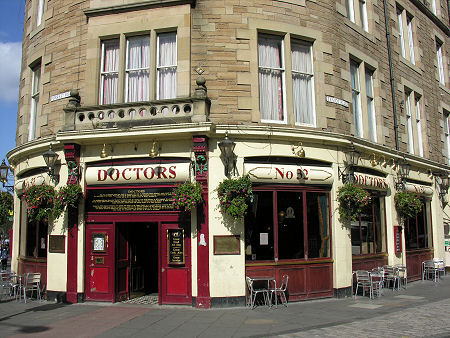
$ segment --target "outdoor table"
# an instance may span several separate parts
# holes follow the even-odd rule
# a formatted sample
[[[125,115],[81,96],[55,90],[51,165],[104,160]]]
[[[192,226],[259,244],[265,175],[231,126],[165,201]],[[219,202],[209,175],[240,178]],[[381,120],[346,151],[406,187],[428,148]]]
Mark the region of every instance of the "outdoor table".
[[[267,287],[266,288],[267,292],[271,292],[270,283],[273,282],[273,290],[277,289],[276,288],[276,280],[274,277],[268,276],[264,276],[260,277],[249,277],[251,278],[253,282],[265,282],[267,283]],[[275,305],[277,308],[277,298],[275,294]],[[271,306],[272,301],[271,300],[272,297],[270,297],[270,304],[267,305]]]

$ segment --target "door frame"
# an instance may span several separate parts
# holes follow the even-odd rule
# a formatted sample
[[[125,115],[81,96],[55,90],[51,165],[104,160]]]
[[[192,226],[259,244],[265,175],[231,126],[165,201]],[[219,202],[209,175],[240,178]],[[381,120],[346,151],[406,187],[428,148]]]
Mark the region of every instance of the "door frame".
[[[161,233],[161,225],[164,223],[181,223],[181,214],[178,212],[153,212],[146,214],[97,214],[91,213],[87,215],[86,222],[86,229],[102,224],[112,224],[112,229],[115,239],[117,226],[116,223],[139,223],[152,222],[158,224],[158,290],[159,305],[162,305],[162,283],[161,262],[162,258]],[[112,299],[97,299],[115,302],[117,289],[116,291],[116,249],[114,246],[113,261],[114,282],[112,286]],[[189,270],[189,281],[188,285],[189,301],[189,305],[192,301],[192,257],[190,253],[186,266]],[[88,243],[88,231],[86,231],[85,242],[86,242],[85,253],[86,257],[85,274],[85,290],[88,290],[89,271],[88,264],[88,251],[87,247]],[[190,232],[185,235],[191,238],[191,233]],[[189,252],[192,250],[189,246]]]

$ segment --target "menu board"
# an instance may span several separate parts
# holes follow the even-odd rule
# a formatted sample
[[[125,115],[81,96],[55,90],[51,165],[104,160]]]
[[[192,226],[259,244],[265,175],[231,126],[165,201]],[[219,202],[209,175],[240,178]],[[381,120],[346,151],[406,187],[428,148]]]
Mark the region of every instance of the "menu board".
[[[184,229],[167,229],[168,249],[168,264],[172,264],[181,265],[185,264],[184,245]]]
[[[402,241],[401,230],[401,226],[394,226],[394,237],[395,253],[398,254],[402,252]]]
[[[137,212],[160,211],[176,211],[172,202],[172,194],[173,188],[129,188],[125,189],[88,189],[86,195],[86,212]]]

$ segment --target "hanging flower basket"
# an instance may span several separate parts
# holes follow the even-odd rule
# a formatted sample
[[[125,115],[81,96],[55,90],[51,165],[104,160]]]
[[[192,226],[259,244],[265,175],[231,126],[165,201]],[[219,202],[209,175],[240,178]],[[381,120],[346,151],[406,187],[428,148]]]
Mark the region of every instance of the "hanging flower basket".
[[[53,211],[53,216],[55,220],[60,217],[67,207],[77,208],[80,198],[82,195],[82,191],[81,187],[77,184],[70,184],[65,186],[58,190],[55,194],[55,201]]]
[[[200,183],[196,182],[185,182],[185,183],[178,185],[175,189],[172,194],[173,200],[172,204],[174,205],[176,209],[185,212],[189,212],[199,204],[202,202],[202,187]]]
[[[400,218],[404,219],[414,217],[422,210],[423,204],[418,195],[413,192],[401,191],[396,193],[394,197],[395,205],[397,211],[400,217]]]
[[[217,189],[220,205],[220,210],[223,214],[227,214],[237,220],[242,220],[245,216],[247,212],[248,204],[253,201],[252,185],[249,176],[246,175],[242,177],[235,179],[232,178],[226,179],[220,183]]]
[[[370,203],[371,199],[370,194],[364,189],[360,187],[353,183],[348,183],[338,189],[338,195],[337,199],[339,204],[339,208],[338,209],[340,217],[343,220],[355,221],[362,212],[365,207]]]
[[[39,221],[43,219],[49,219],[52,214],[53,208],[54,206],[55,192],[53,187],[48,185],[33,185],[26,189],[23,193],[23,197],[27,204],[27,213],[30,221]]]

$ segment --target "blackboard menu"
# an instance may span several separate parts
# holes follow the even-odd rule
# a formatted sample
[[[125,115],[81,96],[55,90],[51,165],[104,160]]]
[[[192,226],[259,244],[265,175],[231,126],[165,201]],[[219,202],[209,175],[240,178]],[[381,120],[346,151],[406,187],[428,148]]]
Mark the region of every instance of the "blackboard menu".
[[[88,189],[86,195],[86,212],[137,212],[160,211],[176,211],[172,202],[172,194],[173,188],[129,188],[125,189]]]
[[[168,249],[168,264],[173,264],[182,265],[185,263],[184,254],[184,229],[167,229]]]
[[[394,226],[394,237],[395,253],[398,254],[402,252],[402,244],[401,227],[399,226]]]

